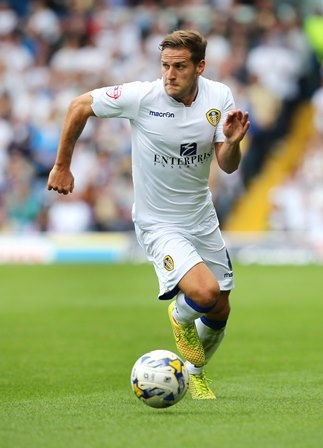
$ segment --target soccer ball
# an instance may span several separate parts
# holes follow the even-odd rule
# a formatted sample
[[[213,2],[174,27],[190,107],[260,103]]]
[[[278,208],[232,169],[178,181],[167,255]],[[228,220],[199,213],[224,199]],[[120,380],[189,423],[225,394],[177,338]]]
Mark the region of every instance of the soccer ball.
[[[183,361],[179,356],[172,352],[167,350],[154,350],[143,355],[136,361],[132,369],[131,376],[131,383],[134,394],[143,402],[147,405],[154,408],[164,408],[169,407],[177,403],[183,398],[187,391],[189,382],[189,375],[186,367]]]

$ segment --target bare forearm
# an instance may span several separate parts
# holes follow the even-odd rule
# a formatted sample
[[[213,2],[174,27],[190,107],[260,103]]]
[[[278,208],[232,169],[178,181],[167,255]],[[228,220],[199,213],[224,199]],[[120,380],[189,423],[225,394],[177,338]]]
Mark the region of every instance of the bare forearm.
[[[226,139],[224,142],[216,146],[216,154],[218,163],[221,169],[228,174],[232,173],[238,169],[241,159],[240,142],[236,142],[232,143]]]
[[[74,188],[74,177],[70,169],[71,162],[74,149],[76,142],[83,130],[88,118],[94,114],[91,107],[92,99],[90,94],[87,93],[74,99],[68,109],[62,130],[55,163],[49,174],[48,183],[48,189],[56,191],[59,193],[66,194],[72,193]]]
[[[223,125],[223,132],[225,136],[225,139],[223,143],[217,143],[215,146],[216,155],[218,163],[221,169],[228,174],[232,173],[238,169],[240,163],[241,157],[240,143],[245,136],[250,126],[250,122],[248,118],[248,112],[243,113],[239,110],[231,110],[228,114]]]
[[[87,94],[76,98],[72,102],[69,107],[66,116],[63,126],[59,143],[55,165],[60,167],[69,168],[71,163],[73,153],[75,145],[82,132],[89,117],[89,116],[93,115],[90,99]]]

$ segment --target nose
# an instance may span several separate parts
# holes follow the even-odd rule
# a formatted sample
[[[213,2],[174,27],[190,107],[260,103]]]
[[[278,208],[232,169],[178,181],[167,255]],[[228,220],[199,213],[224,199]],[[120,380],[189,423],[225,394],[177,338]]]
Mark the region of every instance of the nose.
[[[176,76],[175,69],[173,67],[169,67],[169,69],[167,71],[167,78],[170,79],[174,79]]]

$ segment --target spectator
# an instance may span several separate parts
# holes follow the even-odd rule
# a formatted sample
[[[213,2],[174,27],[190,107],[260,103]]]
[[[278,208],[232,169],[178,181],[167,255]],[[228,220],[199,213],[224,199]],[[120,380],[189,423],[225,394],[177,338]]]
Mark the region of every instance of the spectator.
[[[323,63],[322,65],[321,84],[319,88],[314,92],[311,99],[311,103],[313,107],[314,117],[314,127],[317,133],[323,138]]]
[[[305,17],[304,29],[297,10],[266,0],[254,2],[206,0],[192,1],[180,6],[175,1],[159,2],[133,2],[121,0],[113,1],[62,2],[3,0],[0,4],[0,227],[9,231],[30,231],[59,229],[52,216],[55,210],[72,209],[73,202],[55,204],[59,199],[50,197],[45,191],[44,180],[56,148],[58,132],[68,103],[77,94],[91,89],[95,85],[107,85],[132,79],[151,80],[159,76],[160,71],[157,48],[163,36],[169,31],[183,24],[203,30],[209,39],[206,75],[230,85],[240,109],[249,109],[252,120],[252,137],[244,149],[245,155],[241,170],[233,176],[220,175],[211,185],[221,221],[226,218],[236,200],[248,186],[249,180],[259,172],[276,139],[283,137],[287,127],[283,118],[293,116],[295,102],[299,95],[304,98],[299,81],[305,78],[309,95],[315,85],[313,61],[308,55],[307,42],[316,50],[319,33],[313,41],[313,15],[317,24],[322,15],[315,10]],[[108,230],[132,229],[131,213],[132,191],[130,176],[130,142],[129,129],[124,122],[116,120],[92,124],[84,130],[75,160],[78,181],[76,200],[84,217],[83,225],[74,229]],[[18,158],[21,167],[25,166],[29,177],[20,183],[9,176],[13,166],[18,165]],[[316,91],[312,101],[316,106],[316,127],[320,128],[321,119],[320,104],[320,90]],[[107,207],[101,207],[104,194],[110,198]],[[30,217],[23,224],[22,217],[24,213]],[[73,221],[72,217],[69,222],[71,232]]]

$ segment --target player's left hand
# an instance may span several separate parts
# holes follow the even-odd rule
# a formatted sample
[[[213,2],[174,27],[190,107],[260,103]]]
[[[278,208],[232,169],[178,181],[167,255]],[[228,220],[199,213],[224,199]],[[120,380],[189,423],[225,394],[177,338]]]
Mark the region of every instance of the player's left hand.
[[[233,110],[229,112],[226,118],[223,126],[223,130],[225,137],[229,140],[233,142],[239,142],[243,139],[247,132],[250,126],[249,116],[248,112],[243,112],[237,109],[238,110]]]

